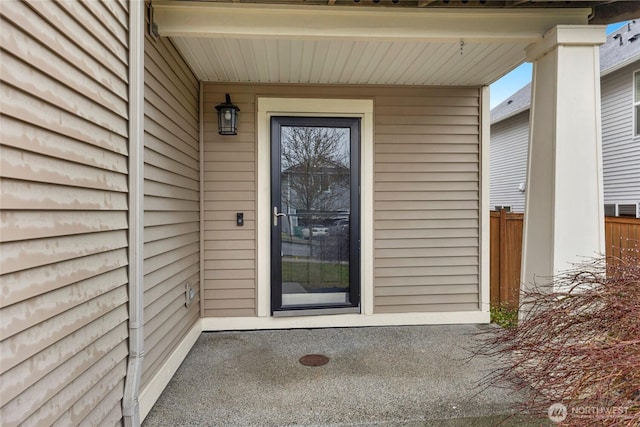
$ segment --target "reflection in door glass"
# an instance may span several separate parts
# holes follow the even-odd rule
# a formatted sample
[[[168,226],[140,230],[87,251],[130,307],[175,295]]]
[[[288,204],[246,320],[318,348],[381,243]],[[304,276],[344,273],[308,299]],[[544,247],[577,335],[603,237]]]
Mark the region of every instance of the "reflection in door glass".
[[[281,255],[282,277],[282,305],[329,304],[345,303],[349,301],[349,229],[351,210],[350,128],[297,126],[282,126],[280,135],[281,147],[281,163],[280,189],[282,210],[287,215],[282,223]]]

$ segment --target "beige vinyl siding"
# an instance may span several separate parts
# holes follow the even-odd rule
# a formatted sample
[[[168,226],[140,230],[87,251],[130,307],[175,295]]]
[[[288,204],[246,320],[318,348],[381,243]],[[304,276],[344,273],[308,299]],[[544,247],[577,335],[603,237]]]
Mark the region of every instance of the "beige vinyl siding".
[[[496,205],[510,205],[512,212],[524,212],[524,205],[525,193],[518,190],[520,183],[526,183],[526,175],[528,151],[529,129],[529,109],[516,115],[491,125],[490,180],[490,205],[492,210]]]
[[[230,89],[223,86],[206,85],[204,93],[204,204],[203,208],[204,222],[204,313],[205,317],[228,316],[255,316],[256,272],[256,170],[255,93],[238,93],[235,87]],[[232,101],[241,108],[240,117],[238,136],[220,136],[217,132],[217,116],[214,106],[224,101],[226,92],[232,93]],[[236,212],[244,212],[244,226],[238,228],[236,221]]]
[[[605,203],[640,203],[640,137],[633,137],[633,73],[640,70],[640,60],[601,79],[602,115],[603,178]]]
[[[145,354],[142,379],[142,390],[156,374],[199,317],[200,222],[199,143],[199,84],[170,41],[164,38],[154,40],[147,33],[145,43],[145,108],[144,193],[145,224],[144,235],[144,312]],[[189,306],[185,307],[185,286],[188,282],[195,291],[196,296]]]
[[[121,408],[127,355],[127,291],[128,55],[128,13],[125,2],[21,2],[8,0],[1,4],[0,116],[1,200],[1,309],[0,423],[4,426],[25,425],[81,425],[118,424],[123,416]]]
[[[374,231],[374,312],[381,313],[478,310],[479,305],[479,103],[480,91],[473,88],[415,88],[398,90],[393,96],[382,95],[375,97]]]
[[[205,83],[204,88],[204,188],[205,248],[204,316],[256,316],[256,269],[256,135],[255,113],[257,96],[312,98],[374,98],[375,129],[374,226],[374,273],[375,311],[379,313],[466,310],[478,310],[479,288],[478,267],[479,223],[479,88],[360,86],[254,85]],[[218,136],[214,106],[223,101],[225,93],[231,93],[232,101],[241,108],[238,136]],[[245,227],[236,227],[235,212],[245,212]]]

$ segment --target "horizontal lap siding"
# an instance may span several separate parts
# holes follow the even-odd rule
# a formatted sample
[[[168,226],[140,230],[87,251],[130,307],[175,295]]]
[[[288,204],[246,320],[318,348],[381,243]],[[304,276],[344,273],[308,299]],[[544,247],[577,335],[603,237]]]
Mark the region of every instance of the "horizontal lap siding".
[[[142,381],[143,389],[156,374],[199,317],[200,184],[199,179],[199,84],[170,41],[164,38],[155,41],[147,34],[145,42],[145,136],[144,205],[145,209],[144,250],[144,288],[145,354]],[[189,306],[185,307],[185,286],[188,282],[197,294]]]
[[[633,137],[633,72],[640,70],[640,60],[601,79],[602,107],[602,134],[604,203],[640,203],[640,149],[640,137]]]
[[[236,89],[208,85],[204,95],[204,252],[204,278],[205,282],[204,317],[255,316],[256,263],[256,158],[255,110],[255,93],[237,93]],[[239,132],[237,136],[218,136],[217,117],[214,107],[225,99],[225,91],[232,93],[232,101],[241,108],[240,115]],[[236,212],[244,212],[244,227],[236,226]]]
[[[479,305],[479,90],[472,89],[442,89],[444,93],[434,94],[428,89],[399,89],[396,96],[376,96],[374,188],[374,312],[383,313],[477,310]]]
[[[526,182],[526,175],[528,151],[529,127],[529,110],[491,125],[490,180],[490,205],[492,209],[497,205],[511,205],[511,212],[524,212],[524,205],[525,193],[519,190],[519,184]]]
[[[205,231],[204,300],[205,316],[255,316],[256,304],[256,128],[255,117],[257,96],[279,97],[356,98],[374,99],[375,109],[375,261],[375,311],[383,312],[478,310],[478,262],[479,90],[474,88],[342,86],[256,85],[206,83],[204,87],[204,211]],[[241,108],[238,136],[222,137],[217,134],[215,105],[223,101],[225,93],[231,93],[232,101]],[[245,227],[238,227],[235,222],[235,212],[245,212]]]
[[[120,423],[127,353],[127,313],[128,83],[128,12],[125,4],[110,2],[2,2],[0,75],[1,183],[1,308],[0,425],[95,425]]]

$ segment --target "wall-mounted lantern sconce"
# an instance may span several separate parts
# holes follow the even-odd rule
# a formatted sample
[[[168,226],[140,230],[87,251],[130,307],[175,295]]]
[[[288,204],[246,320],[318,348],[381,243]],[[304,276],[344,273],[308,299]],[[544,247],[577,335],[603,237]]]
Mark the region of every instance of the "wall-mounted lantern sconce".
[[[231,103],[230,94],[225,94],[226,102],[220,104],[215,107],[217,111],[218,115],[219,135],[237,135],[237,123],[238,113],[240,110],[237,106]]]

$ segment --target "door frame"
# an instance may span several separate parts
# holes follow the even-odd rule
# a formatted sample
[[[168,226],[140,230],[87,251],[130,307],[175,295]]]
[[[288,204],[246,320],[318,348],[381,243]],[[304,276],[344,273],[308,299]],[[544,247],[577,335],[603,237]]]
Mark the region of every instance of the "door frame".
[[[361,187],[360,202],[361,215],[360,286],[361,315],[373,314],[373,99],[281,98],[258,97],[257,126],[258,135],[257,158],[257,253],[257,317],[271,317],[271,226],[272,222],[271,199],[271,159],[270,126],[272,116],[336,117],[361,118],[360,166],[360,183]]]
[[[273,316],[292,315],[306,315],[313,310],[313,314],[346,313],[359,312],[361,307],[360,252],[360,196],[361,176],[360,172],[361,118],[348,117],[274,116],[270,118],[271,170],[271,209],[283,212],[281,186],[281,152],[282,148],[281,129],[287,126],[342,128],[350,129],[349,138],[349,173],[350,177],[349,190],[350,221],[348,246],[349,258],[349,302],[302,305],[294,305],[283,309],[282,294],[282,254],[275,256],[273,252],[280,252],[282,242],[281,237],[282,220],[274,219],[274,225],[271,230],[271,312]]]

